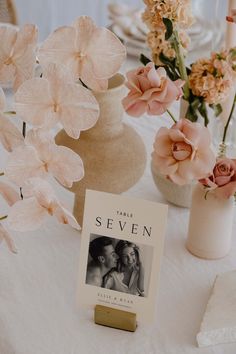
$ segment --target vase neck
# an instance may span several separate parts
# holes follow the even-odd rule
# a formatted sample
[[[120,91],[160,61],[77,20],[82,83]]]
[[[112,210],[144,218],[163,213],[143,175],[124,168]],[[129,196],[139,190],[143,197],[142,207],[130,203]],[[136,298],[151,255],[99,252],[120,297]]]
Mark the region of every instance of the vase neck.
[[[99,105],[100,111],[99,117],[97,122],[95,126],[86,132],[90,135],[88,136],[97,137],[114,137],[120,134],[123,130],[123,126],[122,122],[123,114],[124,110],[122,104],[122,100],[125,95],[124,76],[118,74],[113,77],[109,87],[107,91],[101,92],[93,92],[94,95]]]

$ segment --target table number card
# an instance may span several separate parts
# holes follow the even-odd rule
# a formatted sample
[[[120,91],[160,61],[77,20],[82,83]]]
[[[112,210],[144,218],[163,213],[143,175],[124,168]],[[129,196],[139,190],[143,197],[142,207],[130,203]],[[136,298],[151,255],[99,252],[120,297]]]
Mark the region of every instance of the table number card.
[[[136,313],[138,321],[151,322],[153,317],[157,291],[167,218],[168,207],[163,204],[95,191],[87,190],[86,197],[80,254],[78,290],[77,300],[80,306],[93,308],[97,305],[102,305],[130,312]]]

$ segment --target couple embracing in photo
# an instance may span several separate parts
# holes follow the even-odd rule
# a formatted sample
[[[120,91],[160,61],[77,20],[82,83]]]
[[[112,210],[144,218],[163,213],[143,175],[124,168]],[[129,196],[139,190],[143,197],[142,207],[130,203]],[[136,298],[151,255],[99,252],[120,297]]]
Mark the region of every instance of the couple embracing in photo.
[[[92,259],[87,265],[86,283],[92,285],[130,294],[140,296],[144,296],[144,269],[140,260],[139,249],[137,245],[129,241],[123,240],[118,241],[115,247],[113,246],[113,242],[111,238],[105,236],[101,236],[91,241],[89,245],[89,253]]]

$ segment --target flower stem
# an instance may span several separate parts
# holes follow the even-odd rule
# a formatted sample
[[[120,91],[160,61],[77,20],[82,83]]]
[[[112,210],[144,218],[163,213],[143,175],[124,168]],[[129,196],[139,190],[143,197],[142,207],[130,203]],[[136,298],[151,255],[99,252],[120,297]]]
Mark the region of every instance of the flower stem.
[[[168,110],[167,111],[167,112],[171,118],[174,122],[174,123],[178,123],[177,122],[172,113]]]
[[[22,134],[25,139],[26,133],[26,122],[23,122],[22,130]]]
[[[4,113],[4,114],[11,115],[16,115],[16,112],[14,111],[7,111],[5,112]]]
[[[0,221],[1,221],[7,218],[9,216],[6,215],[1,217],[0,216]]]
[[[229,125],[230,122],[234,111],[236,100],[236,94],[235,94],[233,103],[229,117],[227,122],[225,126],[223,136],[222,143],[225,143],[226,138]]]
[[[189,84],[188,76],[186,68],[184,61],[184,58],[178,34],[179,33],[175,30],[173,33],[173,40],[174,48],[176,53],[177,61],[181,78],[181,79],[185,81],[185,85],[183,86],[184,98],[188,101],[190,95]]]

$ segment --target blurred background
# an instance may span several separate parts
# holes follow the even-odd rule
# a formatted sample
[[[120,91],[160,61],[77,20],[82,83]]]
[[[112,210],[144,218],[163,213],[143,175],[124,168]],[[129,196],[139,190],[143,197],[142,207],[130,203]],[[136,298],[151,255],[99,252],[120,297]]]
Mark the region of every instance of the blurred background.
[[[42,40],[55,28],[62,25],[69,24],[78,16],[86,14],[94,18],[97,24],[107,26],[109,23],[107,5],[112,2],[114,3],[121,4],[122,0],[117,1],[105,0],[27,0],[15,0],[15,2],[18,14],[19,23],[31,22],[37,24],[40,29],[40,40]],[[195,14],[210,23],[214,23],[216,18],[223,19],[226,14],[227,0],[193,0],[193,9]],[[140,8],[144,7],[142,0],[128,0],[123,1],[127,6]]]

